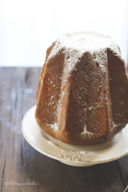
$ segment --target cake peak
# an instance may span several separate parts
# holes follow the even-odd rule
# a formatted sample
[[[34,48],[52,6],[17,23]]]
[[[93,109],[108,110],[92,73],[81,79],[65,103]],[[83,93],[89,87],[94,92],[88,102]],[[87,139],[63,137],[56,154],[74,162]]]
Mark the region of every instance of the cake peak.
[[[63,50],[71,53],[72,52],[77,51],[77,55],[81,56],[82,54],[86,52],[90,52],[92,54],[98,51],[98,52],[102,50],[107,50],[105,49],[110,48],[114,53],[120,57],[121,56],[119,48],[117,44],[112,40],[110,36],[109,36],[94,32],[76,32],[72,33],[68,33],[61,36],[55,41],[55,45],[50,54],[48,59],[49,59],[57,54],[58,51],[63,49]]]
[[[70,33],[63,35],[59,38],[58,39],[57,41],[64,45],[64,46],[68,48],[72,48],[77,50],[92,51],[102,48],[105,48],[112,43],[111,37],[110,36],[106,36],[98,33],[92,32],[77,32],[73,33]]]
[[[36,120],[42,130],[52,136],[66,143],[77,145],[83,145],[101,143],[108,140],[124,127],[128,122],[128,78],[126,74],[125,65],[124,61],[121,58],[120,51],[117,45],[113,42],[109,36],[101,35],[97,33],[82,32],[78,33],[66,34],[59,38],[47,49],[45,63],[41,73],[37,93],[37,97]]]

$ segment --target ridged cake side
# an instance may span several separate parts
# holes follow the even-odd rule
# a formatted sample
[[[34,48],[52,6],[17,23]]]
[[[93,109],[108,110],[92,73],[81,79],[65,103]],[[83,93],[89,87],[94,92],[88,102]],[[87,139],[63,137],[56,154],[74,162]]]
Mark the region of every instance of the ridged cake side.
[[[70,34],[64,42],[64,37],[55,42],[47,51],[45,63],[41,73],[37,95],[37,99],[36,118],[38,123],[42,130],[64,142],[77,145],[93,144],[105,141],[111,137],[122,128],[128,121],[128,79],[126,74],[124,61],[122,60],[118,46],[112,43],[109,37],[102,37],[101,43],[101,47],[96,45],[95,45],[93,50],[91,45],[90,47],[82,45],[80,47],[78,42],[71,42],[72,48],[69,42]],[[100,37],[91,33],[91,36],[89,35],[89,39],[96,39],[95,43],[97,43]],[[81,38],[78,33],[77,41]],[[106,43],[102,43],[104,38]],[[84,36],[82,32],[82,39]],[[88,35],[85,34],[86,38]]]

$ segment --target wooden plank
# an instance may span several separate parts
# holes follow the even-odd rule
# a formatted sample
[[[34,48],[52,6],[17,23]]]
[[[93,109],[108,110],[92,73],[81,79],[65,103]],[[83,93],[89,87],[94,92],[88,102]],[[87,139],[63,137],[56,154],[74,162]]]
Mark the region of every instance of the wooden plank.
[[[117,161],[109,163],[98,165],[97,165],[88,169],[88,174],[91,185],[94,187],[95,191],[99,191],[110,192],[108,191],[114,192],[123,191],[124,187],[118,168],[117,163]]]
[[[35,92],[33,88],[28,86],[32,83],[35,88],[36,88],[37,81],[35,81],[37,76],[39,76],[39,70],[33,71],[35,70],[29,69],[31,70],[23,69],[5,69],[7,68],[1,70],[1,86],[3,89],[1,92],[1,111],[0,109],[1,115],[0,113],[2,124],[1,129],[4,135],[3,142],[5,146],[4,154],[6,154],[6,167],[5,169],[2,165],[4,171],[3,178],[3,183],[6,184],[2,186],[4,192],[5,191],[14,191],[14,189],[18,192],[20,188],[27,187],[29,191],[32,187],[34,192],[34,186],[29,185],[29,182],[31,185],[31,181],[27,180],[25,177],[24,171],[24,167],[22,153],[23,149],[22,148],[24,140],[21,134],[21,122],[23,115],[27,109],[35,103]],[[29,79],[29,73],[35,77],[36,78],[33,78]],[[31,154],[34,155],[35,151]],[[26,185],[23,184],[27,181]],[[29,103],[28,101],[27,97],[28,99],[29,97]],[[25,100],[26,102],[23,101]],[[30,150],[31,152],[31,147]],[[31,165],[32,167],[32,162]]]
[[[114,192],[123,191],[128,182],[128,170],[126,167],[128,160],[126,157],[118,162],[116,161],[111,163],[85,168],[79,168],[67,166],[59,162],[46,157],[42,155],[33,149],[24,139],[21,132],[21,122],[24,114],[31,106],[35,104],[35,96],[37,84],[39,78],[40,68],[0,68],[0,89],[1,87],[0,96],[0,192],[17,192],[21,191],[30,192],[28,191],[35,192],[58,192],[78,192],[105,192],[109,191]]]
[[[127,156],[123,158],[118,161],[118,165],[119,171],[122,179],[123,185],[124,183],[124,188],[127,188],[128,188],[128,161],[128,156]],[[128,189],[127,190],[127,192],[128,192]]]

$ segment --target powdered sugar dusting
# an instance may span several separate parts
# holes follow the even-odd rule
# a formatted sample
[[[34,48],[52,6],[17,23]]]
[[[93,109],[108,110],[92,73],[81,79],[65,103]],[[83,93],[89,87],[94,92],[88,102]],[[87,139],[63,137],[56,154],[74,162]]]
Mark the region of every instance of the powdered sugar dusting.
[[[55,124],[46,124],[49,126],[54,130],[57,131],[58,130],[58,126],[57,123],[53,123]]]
[[[106,65],[105,65],[107,58],[107,54],[105,49],[101,49],[103,50],[100,50],[100,52],[96,51],[93,53],[94,62],[97,63],[98,63],[99,67],[100,68],[102,72],[106,72]]]
[[[56,55],[59,50],[64,49],[68,51],[75,50],[79,51],[80,56],[81,55],[85,52],[90,52],[92,53],[99,50],[109,48],[113,50],[113,51],[119,55],[120,55],[120,51],[117,45],[112,40],[109,36],[107,36],[92,32],[80,32],[76,33],[66,34],[57,39],[57,40],[55,43],[55,45],[52,50],[48,58],[49,59],[55,55]]]
[[[107,47],[111,44],[111,38],[109,36],[105,36],[97,33],[89,32],[83,32],[79,33],[76,33],[63,35],[62,37],[57,40],[60,42],[65,46],[63,47],[70,48],[71,48],[82,51],[83,52],[87,51],[91,51],[92,52],[97,50],[106,48]]]
[[[107,49],[111,49],[114,54],[121,58],[121,54],[119,49],[116,43],[113,42],[109,36],[105,36],[100,34],[84,32],[85,33],[80,33],[68,34],[64,35],[57,40],[54,45],[48,57],[48,61],[49,60],[57,54],[59,54],[59,52],[63,52],[64,54],[64,67],[61,79],[62,80],[61,89],[62,91],[59,98],[57,105],[56,113],[57,115],[57,122],[59,122],[60,116],[61,107],[60,105],[61,99],[63,100],[65,95],[65,91],[64,89],[66,81],[68,78],[72,70],[76,70],[75,65],[76,67],[76,64],[79,60],[86,52],[90,54],[92,61],[92,62],[88,64],[97,64],[97,68],[103,73],[105,73],[107,69],[106,60],[107,62]],[[74,98],[76,98],[77,102],[81,103],[82,101],[81,107],[83,103],[83,101],[85,99],[81,99],[81,95],[78,93],[86,92],[86,90],[82,91],[82,90],[78,91],[77,89],[77,92],[73,93]],[[83,131],[81,132],[81,136],[83,137],[87,135],[90,137],[94,136],[94,133],[90,132],[86,129],[86,125],[85,124]],[[84,114],[86,117],[86,111],[89,110],[94,110],[98,107],[101,107],[98,105],[96,106],[89,106],[88,109],[84,109]],[[53,123],[55,124],[49,124],[50,127],[55,131],[59,130],[57,123]],[[85,79],[84,78],[85,74],[81,75],[81,78]],[[53,98],[51,97],[51,101],[50,105],[51,105],[53,101],[52,100]],[[113,128],[117,126],[113,124]],[[80,90],[83,87],[79,87]],[[88,80],[86,77],[86,81]]]
[[[48,60],[55,56],[60,51],[64,52],[66,62],[65,73],[69,73],[74,67],[77,62],[85,52],[89,52],[94,58],[94,62],[98,62],[99,64],[99,66],[102,72],[105,72],[105,66],[104,64],[107,57],[107,50],[108,48],[112,50],[114,53],[120,57],[121,57],[121,54],[119,48],[116,43],[112,41],[112,39],[108,36],[102,35],[97,33],[89,32],[80,32],[78,33],[66,34],[57,39],[54,46],[51,51],[50,55],[48,56]]]
[[[86,126],[85,124],[83,131],[81,132],[81,136],[86,136],[87,134],[89,138],[90,137],[94,135],[94,133],[88,131],[86,127]]]
[[[125,126],[124,123],[120,123],[116,124],[113,120],[112,122],[112,128],[115,129],[119,127],[124,127]]]

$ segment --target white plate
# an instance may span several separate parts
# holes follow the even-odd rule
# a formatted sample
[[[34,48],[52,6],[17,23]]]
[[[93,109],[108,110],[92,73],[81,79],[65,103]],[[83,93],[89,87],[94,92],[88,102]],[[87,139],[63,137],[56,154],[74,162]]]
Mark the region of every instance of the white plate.
[[[105,143],[93,146],[75,146],[69,145],[59,141],[48,135],[43,133],[39,127],[36,122],[35,115],[35,106],[34,106],[26,113],[23,119],[22,125],[22,129],[23,135],[29,144],[38,151],[43,154],[49,157],[54,159],[59,160],[59,161],[72,166],[77,166],[81,167],[90,166],[97,164],[105,163],[119,159],[127,155],[128,153],[128,123],[122,131],[115,136],[109,141]]]

